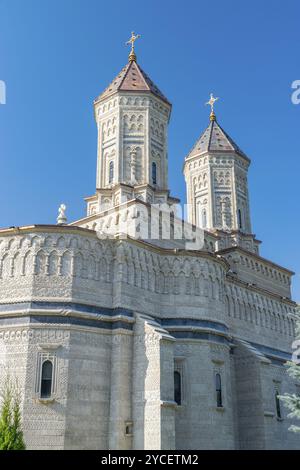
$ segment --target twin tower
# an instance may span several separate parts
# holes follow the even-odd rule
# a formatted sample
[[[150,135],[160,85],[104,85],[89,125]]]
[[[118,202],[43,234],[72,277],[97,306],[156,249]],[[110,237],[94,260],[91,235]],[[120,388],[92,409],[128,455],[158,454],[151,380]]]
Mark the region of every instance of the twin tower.
[[[100,96],[94,101],[95,115],[98,131],[98,146],[96,194],[88,199],[88,216],[95,215],[130,200],[138,199],[150,204],[166,203],[173,204],[179,201],[171,197],[168,187],[168,127],[172,106],[169,101],[138,64],[134,48],[134,43],[138,36],[132,35],[130,42],[132,46],[128,63]],[[223,242],[221,248],[240,245],[252,252],[258,253],[258,242],[252,234],[250,217],[247,175],[250,160],[221,127],[216,118],[212,107],[209,125],[185,159],[184,166],[184,173],[187,189],[188,221],[193,224],[211,232],[215,232]]]

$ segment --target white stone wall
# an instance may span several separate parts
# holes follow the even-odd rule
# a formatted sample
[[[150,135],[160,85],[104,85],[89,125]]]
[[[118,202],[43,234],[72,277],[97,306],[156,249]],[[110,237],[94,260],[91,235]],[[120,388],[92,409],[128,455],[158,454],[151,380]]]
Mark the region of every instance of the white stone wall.
[[[109,445],[109,430],[111,385],[111,360],[112,336],[104,332],[93,329],[82,331],[76,329],[70,333],[70,347],[68,356],[67,397],[65,434],[64,449],[107,449]]]
[[[280,405],[281,413],[281,419],[278,419],[276,414],[275,391],[277,391],[281,394],[288,393],[299,393],[299,386],[295,384],[295,382],[286,372],[285,368],[272,364],[261,364],[261,371],[262,393],[264,405],[265,445],[265,449],[290,449],[299,450],[299,436],[288,429],[293,424],[297,424],[287,417],[289,412],[282,402]]]
[[[24,438],[28,449],[63,449],[65,432],[68,379],[68,354],[70,333],[67,329],[50,327],[46,323],[40,327],[29,328],[25,321],[16,326],[12,325],[6,327],[1,324],[0,331],[0,349],[1,353],[0,384],[3,384],[8,375],[21,391]],[[39,400],[36,392],[37,384],[37,371],[38,355],[47,352],[56,356],[56,363],[57,379],[55,389],[55,402],[43,405]]]
[[[73,227],[37,227],[8,232],[0,237],[0,348],[1,382],[8,367],[18,379],[21,390],[25,437],[28,448],[62,448],[174,449],[209,448],[218,449],[247,448],[296,447],[295,438],[286,431],[290,423],[285,416],[281,422],[269,413],[274,407],[273,387],[280,382],[282,391],[295,389],[296,385],[283,374],[281,379],[276,378],[284,369],[271,359],[289,353],[294,336],[295,305],[277,294],[246,283],[228,274],[229,265],[219,256],[205,252],[163,249],[133,240],[99,240],[94,232]],[[40,354],[54,355],[57,369],[54,400],[46,403],[39,401],[36,378]],[[174,404],[173,372],[179,360],[183,383],[183,403],[179,407]],[[222,376],[224,408],[217,410],[214,379],[217,371]]]
[[[267,291],[288,299],[291,299],[291,272],[273,264],[246,251],[239,250],[239,248],[235,248],[223,253],[221,250],[222,256],[229,262],[232,272],[238,280],[240,280],[255,287],[259,287]]]
[[[113,269],[111,245],[109,241],[104,244],[94,236],[78,236],[75,231],[71,233],[59,233],[59,230],[51,230],[47,233],[38,231],[34,233],[27,233],[10,237],[2,237],[0,245],[0,302],[7,303],[35,300],[67,300],[77,302],[90,302],[98,304],[101,300],[101,306],[111,306]],[[99,291],[99,285],[104,286],[100,295]]]
[[[237,282],[232,281],[226,284],[226,298],[227,324],[229,325],[233,335],[254,342],[289,351],[295,336],[295,307],[293,303],[289,301],[282,301],[280,297],[275,297],[265,292],[260,292],[256,289],[251,288]]]
[[[173,341],[175,340],[150,319],[142,315],[137,315],[134,334],[133,386],[133,396],[132,400],[133,416],[133,429],[134,433],[133,444],[133,449],[162,449],[169,450],[175,448],[175,430],[173,384],[174,363],[173,358]]]
[[[109,413],[110,417],[108,433],[108,445],[109,449],[132,449],[133,432],[132,409],[133,387],[132,383],[133,347],[133,336],[131,332],[118,331],[114,331],[111,338],[111,358],[109,363],[110,369],[110,408]]]
[[[176,449],[235,449],[235,441],[233,411],[229,347],[212,342],[195,340],[180,340],[176,343],[175,358],[179,356],[182,363],[183,384],[182,397],[182,405],[177,408],[176,413]],[[217,408],[215,386],[215,376],[218,372],[221,376],[222,382],[223,408]]]
[[[237,448],[242,449],[299,449],[299,437],[288,430],[292,423],[287,417],[288,412],[282,403],[280,404],[281,412],[281,418],[277,417],[275,397],[276,390],[281,394],[288,393],[295,393],[297,387],[293,380],[287,375],[286,370],[282,365],[275,364],[269,359],[262,356],[256,351],[244,345],[239,344],[234,350],[234,357],[236,384],[236,391],[237,399],[236,403],[238,423]]]

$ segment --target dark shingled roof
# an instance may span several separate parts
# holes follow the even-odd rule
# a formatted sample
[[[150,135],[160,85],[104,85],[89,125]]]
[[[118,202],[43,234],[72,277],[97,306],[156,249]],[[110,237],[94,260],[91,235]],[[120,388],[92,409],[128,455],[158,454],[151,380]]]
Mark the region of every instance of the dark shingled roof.
[[[209,152],[228,153],[234,152],[249,160],[249,159],[246,155],[238,146],[232,139],[221,127],[216,120],[212,120],[207,128],[198,140],[195,145],[191,151],[188,155],[187,158]]]
[[[166,97],[164,95],[135,61],[130,61],[121,71],[118,75],[104,91],[95,101],[98,101],[106,98],[118,91],[143,92],[150,92],[167,103],[170,104]]]

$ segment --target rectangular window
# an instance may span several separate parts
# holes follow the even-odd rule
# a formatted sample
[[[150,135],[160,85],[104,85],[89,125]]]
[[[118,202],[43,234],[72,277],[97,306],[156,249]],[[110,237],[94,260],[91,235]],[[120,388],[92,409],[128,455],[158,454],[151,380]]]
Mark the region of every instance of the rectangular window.
[[[57,357],[54,351],[48,352],[38,352],[36,373],[35,393],[36,397],[42,400],[48,400],[54,398],[56,391],[57,362]]]
[[[184,388],[183,384],[184,374],[184,358],[180,357],[176,357],[174,364],[174,400],[178,406],[180,406],[185,403],[184,402]]]
[[[182,390],[181,383],[181,375],[179,371],[175,370],[174,373],[174,401],[178,404],[176,405],[181,405],[182,401],[182,393],[181,388]]]
[[[276,416],[278,420],[282,420],[283,416],[282,417],[281,399],[280,401],[281,389],[281,381],[276,379],[277,380],[273,380],[273,387],[274,385],[273,393],[274,405]]]
[[[216,404],[218,408],[219,408],[223,407],[222,394],[222,383],[221,376],[218,372],[215,376],[216,396]]]
[[[282,418],[281,410],[281,406],[280,402],[279,393],[277,390],[275,393],[275,398],[276,412],[277,418],[280,419]]]

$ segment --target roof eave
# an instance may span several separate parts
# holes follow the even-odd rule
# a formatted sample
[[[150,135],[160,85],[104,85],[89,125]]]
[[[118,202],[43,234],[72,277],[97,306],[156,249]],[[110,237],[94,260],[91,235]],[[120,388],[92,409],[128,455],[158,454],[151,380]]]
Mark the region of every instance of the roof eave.
[[[128,93],[139,94],[145,94],[150,95],[148,94],[155,96],[155,98],[161,100],[171,108],[172,108],[172,103],[170,103],[167,99],[162,97],[150,90],[120,90],[116,89],[118,90],[113,91],[109,94],[105,95],[106,96],[98,95],[100,96],[93,101],[94,105],[104,101],[109,98],[117,94],[124,94]]]
[[[230,155],[235,154],[244,159],[250,164],[251,163],[251,159],[244,154],[235,150],[230,151],[228,150],[218,151],[220,150],[205,150],[205,151],[197,153],[193,154],[195,155],[188,154],[185,158],[184,162],[183,167],[184,168],[186,164],[195,158],[197,158],[209,155],[221,155],[228,154],[226,155],[232,154]]]

